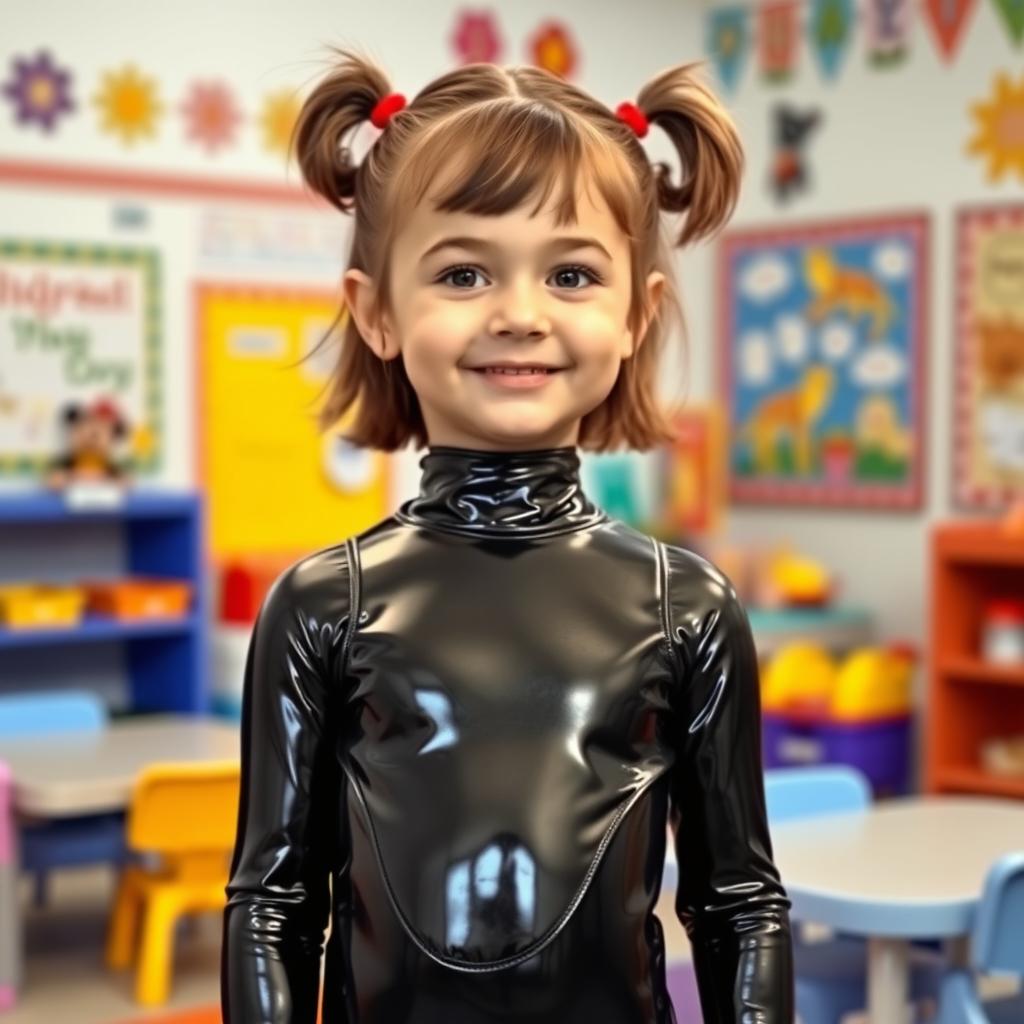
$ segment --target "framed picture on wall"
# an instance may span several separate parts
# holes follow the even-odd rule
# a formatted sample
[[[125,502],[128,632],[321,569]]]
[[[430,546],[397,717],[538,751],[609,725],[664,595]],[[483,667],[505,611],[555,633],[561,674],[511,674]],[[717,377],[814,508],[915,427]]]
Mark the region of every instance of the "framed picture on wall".
[[[42,239],[0,238],[0,480],[34,480],[42,475],[53,456],[64,446],[62,415],[74,407],[85,408],[100,399],[111,402],[125,421],[133,474],[151,475],[159,469],[163,460],[165,385],[162,354],[161,269],[159,253],[152,249],[98,243],[56,242]]]
[[[960,507],[1002,510],[1024,495],[1024,203],[980,208],[963,208],[957,214],[954,323],[956,333],[953,498]]]
[[[921,507],[923,482],[929,223],[925,213],[910,213],[739,231],[722,236],[719,256],[719,317],[720,387],[728,417],[729,494],[735,502],[911,510]]]

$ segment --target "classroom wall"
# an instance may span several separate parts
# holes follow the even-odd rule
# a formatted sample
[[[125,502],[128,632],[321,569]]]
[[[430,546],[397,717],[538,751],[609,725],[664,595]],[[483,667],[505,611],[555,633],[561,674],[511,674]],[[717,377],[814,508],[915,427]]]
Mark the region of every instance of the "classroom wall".
[[[1020,196],[1020,183],[1009,178],[997,187],[987,184],[981,163],[962,154],[971,126],[967,105],[989,93],[995,69],[1019,67],[1020,59],[989,5],[979,5],[954,62],[943,63],[924,27],[918,24],[909,61],[888,73],[867,70],[856,38],[836,83],[824,83],[805,48],[794,81],[772,89],[759,83],[751,60],[736,92],[725,97],[745,140],[749,166],[733,227],[892,211],[927,210],[933,217],[926,429],[928,450],[925,507],[914,513],[747,508],[731,510],[727,528],[729,539],[753,543],[798,537],[802,550],[821,558],[841,575],[846,600],[877,609],[882,636],[922,638],[927,598],[925,542],[928,523],[950,514],[953,210],[961,202]],[[5,23],[5,52],[33,52],[42,44],[75,69],[79,103],[88,105],[100,71],[132,59],[158,79],[169,104],[194,77],[225,75],[250,117],[267,91],[283,86],[304,87],[321,73],[328,43],[356,43],[377,56],[392,73],[395,89],[411,93],[454,62],[446,39],[460,5],[448,2],[364,5],[295,0],[288,4],[253,5],[234,0],[211,6],[192,0],[166,5],[113,0],[87,5],[41,1]],[[640,83],[660,67],[703,55],[706,3],[647,0],[629,5],[629,18],[616,0],[545,4],[529,0],[495,7],[506,42],[502,62],[523,62],[527,37],[552,12],[569,24],[581,49],[578,82],[611,105],[633,96]],[[252,181],[299,184],[297,172],[263,150],[251,125],[242,131],[240,146],[213,158],[183,143],[179,121],[168,118],[157,140],[122,150],[96,135],[92,117],[72,118],[54,137],[14,128],[7,117],[0,119],[0,156],[103,165],[134,170],[240,176]],[[696,400],[715,395],[715,286],[713,246],[703,244],[681,254],[677,263],[691,331],[689,365],[670,349],[661,383],[666,396],[675,396],[683,380]],[[770,154],[769,108],[780,97],[823,107],[826,122],[810,144],[813,189],[780,210],[764,186]],[[170,483],[190,483],[194,392],[187,317],[171,312],[168,343],[169,420],[175,424],[165,474]],[[41,191],[28,219],[43,233],[63,231],[74,216],[69,200],[49,201]],[[408,451],[397,459],[396,501],[413,491],[421,453]],[[643,143],[650,156],[675,165],[673,151],[655,129]],[[14,211],[6,194],[0,194],[7,229],[23,229],[28,210]],[[332,267],[283,270],[297,280],[331,280]]]
[[[96,130],[94,111],[67,120],[54,135],[14,127],[9,118],[0,118],[0,158],[37,159],[153,173],[165,172],[241,178],[251,183],[302,185],[297,168],[263,149],[257,121],[265,95],[283,88],[306,89],[328,67],[330,45],[357,45],[382,62],[396,89],[411,96],[430,79],[456,63],[449,41],[461,4],[393,2],[375,6],[304,0],[287,4],[252,5],[236,0],[215,6],[189,0],[171,6],[111,0],[86,6],[43,1],[6,26],[4,52],[32,54],[42,45],[75,71],[76,100],[88,108],[103,72],[130,60],[158,81],[165,104],[177,103],[193,79],[222,77],[230,83],[247,118],[240,127],[238,145],[211,157],[185,141],[180,117],[164,117],[158,136],[124,149]],[[504,41],[502,62],[526,63],[529,37],[552,15],[570,26],[578,52],[577,82],[612,105],[629,98],[654,69],[699,55],[691,5],[646,2],[647,17],[622,20],[621,4],[605,0],[551,5],[531,1],[492,7]],[[193,259],[196,273],[216,277],[232,271],[203,265],[189,219],[177,201],[159,201],[148,234],[171,240],[175,272],[168,275],[166,338],[169,394],[168,421],[175,424],[160,479],[172,484],[189,484],[194,474],[195,397],[185,261]],[[87,236],[145,242],[148,231],[119,227],[114,204],[108,195],[63,198],[49,190],[0,190],[7,232],[32,231],[39,237],[66,237],[69,223]],[[321,264],[263,266],[264,277],[329,287],[339,276],[350,220],[335,214],[339,226],[339,261],[335,267]],[[416,491],[421,453],[408,449],[395,457],[395,503]],[[671,158],[669,143],[652,134],[649,150],[653,158]],[[645,494],[653,487],[654,459],[643,459]],[[377,132],[368,125],[356,143],[357,150],[371,143]],[[83,216],[72,214],[76,200],[83,202]],[[258,203],[247,212],[258,217]]]
[[[826,83],[806,46],[802,46],[799,70],[789,84],[773,87],[760,83],[752,60],[728,104],[738,122],[750,162],[732,228],[905,211],[925,211],[930,215],[932,244],[925,406],[926,463],[923,508],[911,514],[790,508],[733,508],[727,531],[731,539],[744,542],[798,541],[801,549],[839,573],[847,600],[876,610],[881,637],[924,640],[928,607],[927,535],[930,523],[958,513],[950,499],[953,410],[954,212],[959,205],[1021,199],[1023,182],[1011,172],[998,184],[988,184],[983,160],[965,155],[966,142],[976,132],[969,105],[989,97],[997,70],[1009,72],[1017,82],[1024,68],[1020,48],[1015,49],[992,4],[978,4],[953,63],[944,63],[925,24],[916,22],[906,63],[887,72],[867,68],[859,30],[836,82]],[[808,146],[813,187],[780,209],[766,187],[771,148],[770,107],[779,100],[823,109],[824,123]],[[702,392],[712,387],[715,320],[713,254],[706,248],[683,257],[682,275],[696,341],[694,371]]]

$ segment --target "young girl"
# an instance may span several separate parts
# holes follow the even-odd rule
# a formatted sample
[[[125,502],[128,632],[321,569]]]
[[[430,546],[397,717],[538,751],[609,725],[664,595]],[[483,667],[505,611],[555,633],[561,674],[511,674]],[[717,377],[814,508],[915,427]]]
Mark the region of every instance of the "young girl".
[[[690,938],[706,1024],[790,1024],[793,1012],[789,902],[772,858],[762,781],[757,661],[748,621],[730,581],[697,554],[646,536],[602,512],[581,489],[577,449],[650,448],[672,436],[654,396],[664,325],[662,298],[680,310],[658,211],[687,213],[679,244],[712,233],[727,221],[738,194],[743,154],[732,122],[689,65],[668,69],[615,111],[539,68],[468,64],[435,80],[407,105],[369,59],[342,50],[338,66],[308,97],[297,127],[297,150],[306,182],[356,221],[344,292],[350,316],[323,422],[354,409],[350,440],[381,451],[426,445],[419,494],[372,528],[296,563],[270,588],[255,627],[245,674],[241,809],[225,917],[222,988],[225,1024],[315,1024],[324,933],[323,1024],[665,1024],[676,1020],[666,989],[664,932],[656,913],[670,820],[680,872],[675,909]],[[679,151],[684,181],[674,186],[664,165],[652,167],[640,142],[650,122],[663,128]],[[368,117],[382,131],[357,167],[344,139]]]

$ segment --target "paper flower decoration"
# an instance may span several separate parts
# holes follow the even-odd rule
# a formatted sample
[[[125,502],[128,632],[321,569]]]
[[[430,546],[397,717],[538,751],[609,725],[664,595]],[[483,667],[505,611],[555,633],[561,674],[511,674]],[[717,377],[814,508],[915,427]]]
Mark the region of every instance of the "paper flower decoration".
[[[300,103],[293,90],[288,87],[269,94],[265,98],[260,120],[263,131],[264,147],[269,151],[287,154],[293,129],[300,109]]]
[[[234,143],[236,129],[241,117],[229,87],[222,82],[193,82],[181,109],[185,121],[187,138],[201,146],[208,153],[214,153],[220,148]]]
[[[452,37],[453,48],[462,63],[495,62],[501,50],[501,43],[497,28],[490,12],[467,12],[460,17]]]
[[[131,145],[141,137],[155,136],[157,123],[163,111],[154,80],[142,74],[133,65],[127,65],[118,71],[106,72],[103,76],[102,85],[93,99],[101,114],[101,130],[119,137],[123,144]]]
[[[1024,122],[1024,76],[1015,87],[1006,73],[999,73],[995,79],[994,95],[990,101],[973,104],[971,110],[977,122],[977,132],[967,145],[967,152],[972,155],[988,156],[987,174],[990,181],[999,181],[1008,169],[1014,169],[1019,177],[1024,181],[1024,132],[1020,129]]]
[[[16,122],[23,124],[36,123],[48,132],[52,132],[61,116],[75,109],[70,94],[70,72],[60,68],[53,64],[48,53],[40,50],[34,60],[14,58],[12,62],[12,78],[4,86],[3,91],[14,107]]]
[[[572,43],[568,29],[558,22],[550,21],[541,26],[531,39],[530,46],[530,54],[534,64],[564,78],[568,78],[575,70],[577,61],[575,48]]]

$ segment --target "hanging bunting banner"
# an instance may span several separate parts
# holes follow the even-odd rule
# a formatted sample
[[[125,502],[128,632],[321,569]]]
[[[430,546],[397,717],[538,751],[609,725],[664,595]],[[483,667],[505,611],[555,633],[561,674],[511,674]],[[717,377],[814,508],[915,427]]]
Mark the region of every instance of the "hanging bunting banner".
[[[908,52],[913,9],[911,0],[868,0],[865,10],[865,29],[867,58],[869,65],[880,68],[890,68],[902,63]]]
[[[937,40],[940,53],[947,62],[951,61],[962,37],[969,16],[976,4],[976,0],[925,0],[923,11],[926,20],[931,26]]]
[[[1024,38],[1024,0],[994,0],[994,4],[1001,15],[1012,41],[1019,46]]]
[[[798,36],[797,5],[793,0],[770,0],[759,9],[759,59],[761,75],[766,82],[775,83],[785,82],[791,77],[795,67]]]
[[[808,34],[811,47],[817,55],[822,72],[826,78],[835,79],[850,40],[853,13],[852,0],[813,0],[808,25]]]
[[[710,11],[707,26],[707,48],[714,61],[719,78],[729,91],[734,90],[745,63],[749,48],[748,23],[748,13],[746,7],[734,6]]]

